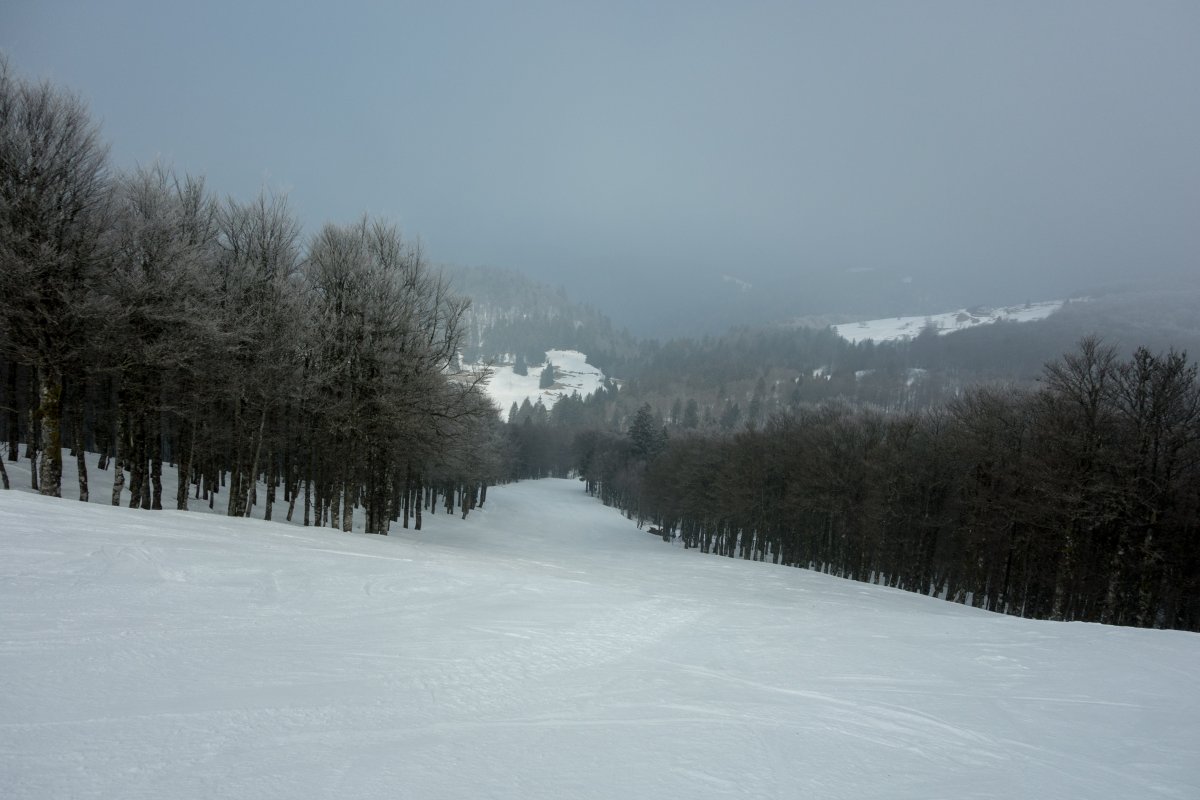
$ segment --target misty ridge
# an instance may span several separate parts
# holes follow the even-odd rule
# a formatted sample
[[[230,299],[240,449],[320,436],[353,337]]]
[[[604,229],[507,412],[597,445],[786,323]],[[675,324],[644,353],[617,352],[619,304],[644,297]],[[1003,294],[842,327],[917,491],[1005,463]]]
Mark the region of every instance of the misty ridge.
[[[244,14],[235,31],[200,10],[127,19],[103,9],[7,8],[0,45],[22,71],[82,93],[112,141],[114,161],[123,167],[163,161],[243,200],[268,187],[288,197],[309,236],[327,221],[349,222],[365,212],[401,225],[439,263],[517,270],[592,306],[641,338],[696,336],[801,317],[828,323],[1090,296],[1121,286],[1171,291],[1195,287],[1196,275],[1200,123],[1191,78],[1197,71],[1197,11],[1187,3],[1156,6],[1104,1],[1037,8],[936,3],[863,12],[840,4],[703,9],[668,3],[652,9],[568,7],[525,11],[375,8],[340,17],[318,8]],[[356,43],[349,57],[322,58],[334,41]],[[170,41],[173,58],[146,43]]]

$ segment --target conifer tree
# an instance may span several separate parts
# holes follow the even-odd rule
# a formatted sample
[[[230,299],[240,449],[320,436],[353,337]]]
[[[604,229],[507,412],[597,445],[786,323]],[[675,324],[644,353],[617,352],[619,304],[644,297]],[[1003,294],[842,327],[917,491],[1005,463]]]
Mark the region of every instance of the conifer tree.
[[[666,434],[662,427],[657,421],[652,407],[647,403],[641,406],[636,413],[630,427],[628,436],[632,444],[632,452],[635,457],[648,460],[658,454],[666,444]]]
[[[684,409],[682,423],[682,427],[689,430],[698,428],[700,422],[698,404],[694,398],[690,398],[687,402]]]

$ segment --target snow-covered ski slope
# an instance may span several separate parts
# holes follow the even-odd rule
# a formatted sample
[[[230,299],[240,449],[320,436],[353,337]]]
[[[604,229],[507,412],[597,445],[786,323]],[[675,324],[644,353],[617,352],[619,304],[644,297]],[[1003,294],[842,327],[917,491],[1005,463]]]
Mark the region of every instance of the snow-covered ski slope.
[[[887,318],[848,323],[831,326],[835,333],[853,343],[871,340],[877,343],[917,337],[926,326],[931,325],[942,335],[1002,321],[1015,322],[1029,322],[1046,318],[1064,305],[1064,301],[1046,301],[1010,307],[990,308],[979,307],[932,315]]]
[[[655,798],[1200,798],[1200,635],[1021,620],[802,570],[714,557],[669,546],[585,495],[579,482],[548,480],[492,489],[486,505],[467,519],[427,516],[425,530],[379,537],[194,513],[134,511],[0,490],[0,796],[19,798]]]

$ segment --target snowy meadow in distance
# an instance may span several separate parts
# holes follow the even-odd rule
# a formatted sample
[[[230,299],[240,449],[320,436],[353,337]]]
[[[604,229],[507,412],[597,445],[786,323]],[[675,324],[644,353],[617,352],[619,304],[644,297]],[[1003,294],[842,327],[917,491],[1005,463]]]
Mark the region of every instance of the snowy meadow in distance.
[[[0,779],[5,797],[510,798],[823,797],[866,798],[1191,798],[1200,796],[1199,636],[1191,633],[1024,620],[801,570],[711,556],[666,545],[586,495],[578,481],[546,480],[495,488],[468,520],[430,515],[422,532],[399,529],[386,538],[174,510],[153,513],[41,497],[24,491],[0,492]]]
[[[905,316],[846,323],[832,326],[833,331],[843,338],[853,343],[868,341],[881,342],[915,338],[929,325],[940,335],[1004,321],[1011,322],[1030,322],[1046,318],[1063,307],[1064,301],[1044,301],[1020,306],[964,309],[932,315]]]
[[[548,350],[547,361],[555,367],[556,381],[550,388],[542,389],[539,385],[542,369],[533,369],[526,375],[517,375],[510,364],[496,366],[485,388],[486,393],[499,409],[502,418],[506,418],[513,402],[520,406],[527,398],[532,405],[540,400],[546,409],[551,409],[558,400],[577,391],[582,398],[596,391],[604,381],[604,374],[597,368],[587,363],[585,354],[571,350]]]

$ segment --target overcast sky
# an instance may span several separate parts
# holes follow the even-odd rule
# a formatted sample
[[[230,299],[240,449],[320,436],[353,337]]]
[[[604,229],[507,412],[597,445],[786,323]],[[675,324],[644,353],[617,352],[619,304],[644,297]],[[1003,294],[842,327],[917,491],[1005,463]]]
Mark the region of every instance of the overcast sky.
[[[71,87],[88,100],[122,166],[163,158],[182,170],[204,174],[219,193],[249,198],[263,186],[286,192],[310,231],[326,220],[350,221],[365,211],[394,219],[438,261],[511,267],[565,288],[627,322],[696,293],[733,291],[733,276],[809,312],[848,310],[847,286],[864,287],[916,313],[921,302],[1040,299],[1129,277],[1200,279],[1200,2],[953,2],[339,3],[337,8],[287,2],[64,2],[7,0],[0,5],[0,44],[19,72]]]

